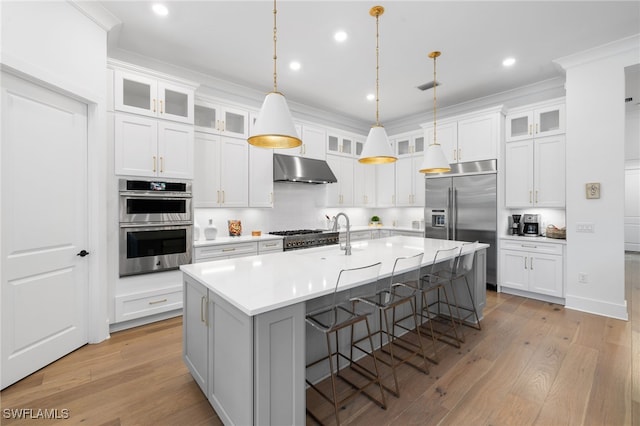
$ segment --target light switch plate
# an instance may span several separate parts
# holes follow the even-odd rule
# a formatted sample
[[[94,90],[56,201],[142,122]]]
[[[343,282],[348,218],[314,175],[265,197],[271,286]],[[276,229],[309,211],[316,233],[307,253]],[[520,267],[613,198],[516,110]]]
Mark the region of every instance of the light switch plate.
[[[587,183],[586,186],[586,198],[589,199],[599,199],[600,197],[600,183]]]

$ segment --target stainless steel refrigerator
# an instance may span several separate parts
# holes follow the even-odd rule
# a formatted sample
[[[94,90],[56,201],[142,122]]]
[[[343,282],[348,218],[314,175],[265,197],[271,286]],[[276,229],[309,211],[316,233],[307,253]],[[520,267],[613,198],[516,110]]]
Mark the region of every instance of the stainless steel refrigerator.
[[[425,201],[425,238],[431,238],[464,241],[478,241],[489,244],[487,255],[487,284],[494,286],[497,284],[496,274],[497,262],[497,242],[496,238],[497,220],[497,176],[495,172],[495,159],[488,162],[483,162],[452,165],[452,171],[440,177],[429,177],[425,179],[426,184]]]

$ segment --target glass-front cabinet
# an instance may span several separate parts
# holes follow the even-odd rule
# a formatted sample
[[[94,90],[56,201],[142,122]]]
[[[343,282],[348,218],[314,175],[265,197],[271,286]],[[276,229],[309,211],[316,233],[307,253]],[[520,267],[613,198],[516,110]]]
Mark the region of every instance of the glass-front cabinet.
[[[194,109],[194,122],[197,131],[234,137],[247,138],[248,134],[249,115],[248,111],[218,104],[203,100],[197,99]]]
[[[508,114],[506,118],[506,142],[556,135],[565,133],[565,107],[564,102],[553,105],[541,106],[537,108],[528,110],[519,110]]]
[[[332,154],[337,154],[341,155],[354,156],[356,146],[354,138],[349,136],[340,135],[333,133],[327,133],[327,153]]]
[[[399,157],[423,153],[425,148],[425,141],[424,132],[418,132],[416,133],[404,135],[395,139],[396,152]]]
[[[114,73],[115,78],[114,85],[114,109],[121,111],[191,124],[194,122],[194,89],[188,86],[155,78],[151,76],[123,70],[116,69]]]

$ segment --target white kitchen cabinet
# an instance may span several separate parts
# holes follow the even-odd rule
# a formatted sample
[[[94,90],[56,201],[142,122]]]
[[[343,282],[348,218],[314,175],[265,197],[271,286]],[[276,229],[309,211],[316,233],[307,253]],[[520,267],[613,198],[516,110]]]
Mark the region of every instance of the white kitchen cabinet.
[[[283,239],[277,239],[275,240],[266,240],[257,242],[258,250],[258,254],[262,254],[278,252],[283,252]]]
[[[258,254],[258,243],[253,241],[244,241],[242,242],[206,245],[195,247],[194,252],[194,263],[239,257],[249,256]]]
[[[328,197],[327,201],[329,206],[337,206],[344,207],[353,206],[354,184],[354,159],[351,158],[328,154],[326,160],[329,166],[337,178],[337,183],[327,184],[327,193]]]
[[[115,173],[119,175],[192,179],[194,174],[194,135],[193,126],[127,114],[116,113],[114,119],[114,127]]]
[[[425,180],[424,174],[420,173],[419,169],[423,161],[423,155],[416,156],[401,157],[397,160],[395,168],[395,192],[396,206],[408,206],[412,207],[419,206],[424,206]]]
[[[521,108],[510,110],[506,118],[506,142],[556,135],[565,133],[565,106],[564,99],[557,99],[546,102],[531,105]]]
[[[119,69],[114,70],[114,106],[115,110],[191,124],[194,122],[194,87],[181,84],[167,80],[159,79],[153,76]]]
[[[249,207],[273,207],[274,200],[273,163],[273,150],[249,145]]]
[[[246,140],[198,132],[195,138],[195,157],[193,193],[194,207],[248,207],[248,158],[249,152]]]
[[[449,117],[441,122],[437,123],[436,135],[437,141],[442,147],[449,164],[486,160],[497,158],[501,140],[501,131],[503,120],[503,109],[501,105],[492,108],[454,117]],[[424,124],[424,128],[427,145],[433,143],[433,124]]]
[[[183,295],[183,359],[196,382],[204,394],[208,396],[209,372],[208,346],[209,332],[209,327],[211,323],[211,312],[208,291],[205,287],[194,281],[185,281]]]
[[[505,207],[510,208],[535,207],[565,207],[565,135],[558,135],[541,138],[505,143]]]
[[[354,206],[371,207],[375,206],[376,194],[376,167],[369,164],[364,164],[354,160]]]
[[[194,112],[194,122],[197,131],[246,139],[248,137],[249,121],[249,111],[229,106],[200,98],[195,101]]]
[[[396,152],[396,156],[401,157],[412,156],[424,153],[425,147],[425,141],[424,132],[412,132],[404,135],[397,135],[394,137]]]
[[[302,143],[299,147],[286,149],[275,149],[274,153],[324,160],[326,159],[326,133],[325,129],[304,124],[295,127],[299,130],[299,134],[301,137]]]
[[[536,295],[545,295],[560,298],[564,297],[563,244],[540,242],[525,242],[514,240],[506,240],[501,240],[500,258],[501,280],[501,289],[514,289]]]
[[[395,187],[395,171],[397,160],[396,163],[390,163],[371,166],[376,169],[376,207],[394,207],[396,200]]]
[[[355,137],[348,135],[344,135],[330,131],[327,134],[327,141],[326,150],[327,154],[333,154],[349,156],[354,156],[356,151],[355,142]]]

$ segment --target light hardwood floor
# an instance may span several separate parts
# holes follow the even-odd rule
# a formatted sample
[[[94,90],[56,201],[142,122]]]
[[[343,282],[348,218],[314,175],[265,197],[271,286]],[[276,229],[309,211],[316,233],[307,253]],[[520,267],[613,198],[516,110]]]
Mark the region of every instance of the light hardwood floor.
[[[340,411],[343,424],[366,425],[558,425],[573,424],[596,425],[640,425],[640,254],[626,254],[627,295],[632,321],[625,322],[565,309],[561,306],[488,291],[483,331],[465,329],[467,339],[461,349],[442,346],[440,365],[430,365],[430,375],[425,375],[408,366],[399,367],[401,399],[388,395],[388,409],[382,410],[364,398],[358,398]],[[2,391],[0,395],[0,424],[123,425],[217,425],[221,422],[191,377],[181,359],[181,317],[112,334],[111,339],[100,344],[85,346]],[[26,420],[6,419],[7,409],[46,409],[68,410],[69,418],[56,420]],[[309,406],[329,424],[333,422],[331,406],[309,393]]]

